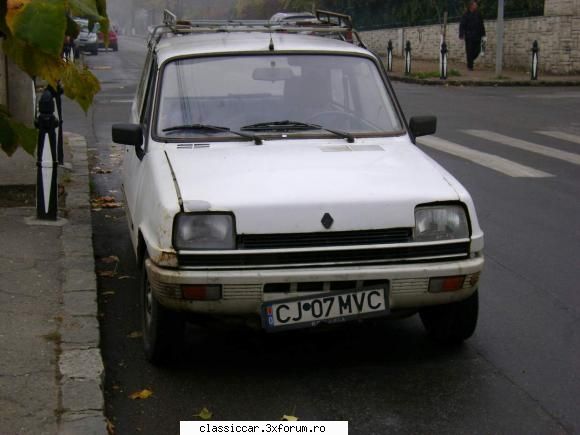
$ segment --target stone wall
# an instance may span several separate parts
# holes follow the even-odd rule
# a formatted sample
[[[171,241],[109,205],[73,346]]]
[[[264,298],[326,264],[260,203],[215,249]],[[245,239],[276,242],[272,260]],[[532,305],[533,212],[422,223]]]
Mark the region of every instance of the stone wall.
[[[545,0],[544,13],[545,16],[551,16],[580,15],[580,0]]]
[[[547,16],[513,19],[506,19],[504,30],[504,67],[514,69],[529,70],[531,62],[531,48],[534,40],[538,41],[540,49],[540,70],[558,74],[580,73],[580,0],[546,0],[545,12]],[[405,41],[410,41],[413,56],[418,59],[438,59],[442,29],[440,25],[423,26],[367,31],[361,32],[361,36],[369,48],[381,54],[386,54],[388,40],[392,40],[395,55],[403,55]],[[463,61],[465,57],[464,42],[458,38],[458,23],[453,23],[447,26],[447,42],[450,61]],[[478,59],[476,63],[495,66],[496,32],[496,21],[486,21],[487,43],[486,54]]]

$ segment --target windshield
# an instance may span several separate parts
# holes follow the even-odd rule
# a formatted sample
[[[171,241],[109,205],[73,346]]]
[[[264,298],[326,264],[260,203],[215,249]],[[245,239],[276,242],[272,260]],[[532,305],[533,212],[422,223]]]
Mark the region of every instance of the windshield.
[[[318,55],[284,55],[228,56],[182,59],[172,61],[165,66],[162,80],[156,133],[159,137],[170,138],[206,136],[230,136],[226,131],[214,131],[209,134],[207,129],[172,129],[172,127],[192,125],[219,125],[234,131],[242,130],[255,124],[288,121],[305,123],[354,134],[387,134],[401,131],[402,127],[380,74],[374,62],[367,58],[354,56]],[[283,134],[304,134],[305,129],[303,125],[298,132],[290,128]],[[310,133],[324,135],[329,132],[314,129]]]

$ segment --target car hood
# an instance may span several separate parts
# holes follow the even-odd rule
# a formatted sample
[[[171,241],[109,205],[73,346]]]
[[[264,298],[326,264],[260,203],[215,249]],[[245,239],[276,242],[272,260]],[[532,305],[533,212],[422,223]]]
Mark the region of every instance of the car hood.
[[[342,231],[409,227],[414,227],[414,209],[418,204],[458,200],[458,194],[445,177],[445,171],[413,145],[406,136],[382,140],[357,140],[356,145],[338,141],[269,141],[260,147],[250,142],[242,144],[215,143],[203,147],[168,144],[165,149],[182,198],[185,211],[232,211],[235,215],[238,234],[286,233],[326,231],[321,221],[324,214],[329,212],[334,221],[330,231]]]

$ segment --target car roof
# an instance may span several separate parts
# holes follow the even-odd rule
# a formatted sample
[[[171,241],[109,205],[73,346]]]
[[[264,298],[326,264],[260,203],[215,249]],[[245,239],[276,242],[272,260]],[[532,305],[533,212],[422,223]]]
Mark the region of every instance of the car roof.
[[[334,38],[300,34],[257,32],[215,32],[209,33],[195,34],[163,38],[156,46],[158,65],[171,58],[212,54],[222,54],[246,52],[270,52],[282,51],[311,52],[316,53],[320,52],[333,53],[370,55],[367,50],[350,43]],[[272,40],[275,50],[269,51],[270,41]]]

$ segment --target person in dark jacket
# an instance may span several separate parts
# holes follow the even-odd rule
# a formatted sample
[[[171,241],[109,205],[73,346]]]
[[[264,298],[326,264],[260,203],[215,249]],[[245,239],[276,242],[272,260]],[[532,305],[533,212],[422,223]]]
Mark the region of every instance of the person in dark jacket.
[[[485,28],[482,16],[478,11],[478,6],[477,1],[473,0],[469,3],[468,9],[461,19],[459,30],[459,35],[460,39],[465,40],[467,63],[468,70],[473,70],[475,60],[479,55],[481,51],[481,46],[482,38],[486,36]]]

